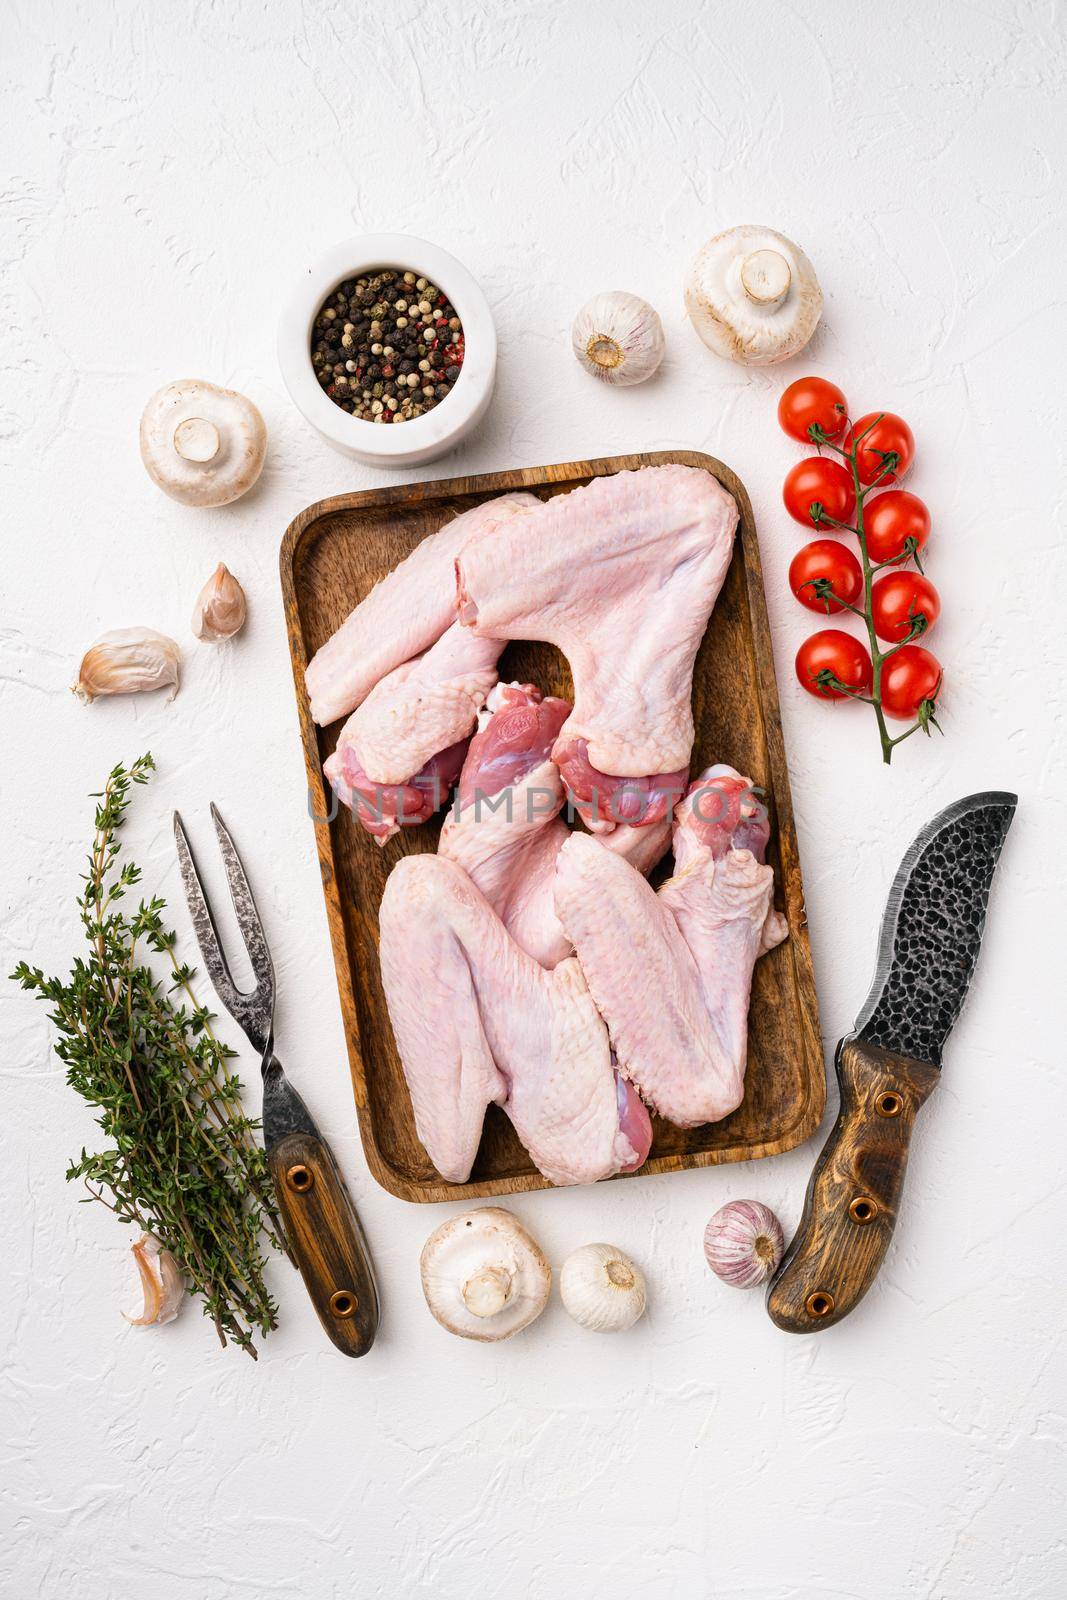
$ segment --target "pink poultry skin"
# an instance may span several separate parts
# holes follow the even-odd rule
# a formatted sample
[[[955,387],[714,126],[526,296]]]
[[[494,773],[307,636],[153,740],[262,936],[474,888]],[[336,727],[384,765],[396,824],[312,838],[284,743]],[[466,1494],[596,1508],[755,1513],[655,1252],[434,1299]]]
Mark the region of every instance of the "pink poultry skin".
[[[579,810],[595,830],[610,831],[620,820],[647,826],[667,816],[685,781],[693,740],[691,689],[695,655],[729,565],[738,517],[737,505],[710,473],[674,464],[597,479],[491,531],[474,534],[456,556],[459,621],[480,637],[542,640],[558,645],[569,661],[576,691],[573,709],[552,752]]]
[[[585,835],[571,835],[558,856],[555,894],[557,914],[573,944],[597,1006],[607,1024],[621,1070],[660,1115],[682,1127],[720,1120],[739,1106],[743,1092],[752,968],[758,956],[785,937],[786,923],[772,908],[773,872],[762,860],[768,834],[766,817],[752,795],[751,784],[730,768],[711,768],[695,782],[675,810],[675,874],[656,894],[640,874]]]

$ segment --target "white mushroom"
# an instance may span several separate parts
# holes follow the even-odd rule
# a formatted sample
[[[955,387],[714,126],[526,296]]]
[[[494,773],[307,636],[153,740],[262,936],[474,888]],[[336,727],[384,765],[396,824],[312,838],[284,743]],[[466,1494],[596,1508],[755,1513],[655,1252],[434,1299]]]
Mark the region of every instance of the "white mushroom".
[[[802,249],[776,230],[756,225],[742,225],[719,234],[706,243],[693,261],[685,286],[686,310],[703,342],[717,354],[739,363],[761,365],[780,363],[803,349],[812,337],[822,312],[822,294],[812,265]]]
[[[465,1338],[488,1342],[504,1339],[523,1329],[539,1316],[548,1300],[551,1283],[551,1269],[539,1246],[513,1215],[502,1208],[486,1207],[456,1216],[443,1223],[427,1240],[420,1259],[423,1292],[432,1315],[450,1332]]]
[[[155,483],[169,496],[186,504],[208,507],[224,505],[242,496],[258,480],[264,461],[267,441],[266,428],[258,408],[245,396],[202,380],[178,380],[156,391],[145,408],[140,425],[140,448],[145,467]]]
[[[593,1242],[573,1252],[564,1263],[560,1276],[560,1293],[565,1309],[578,1324],[594,1332],[624,1332],[644,1314],[647,1297],[644,1276],[634,1262],[615,1246]]]

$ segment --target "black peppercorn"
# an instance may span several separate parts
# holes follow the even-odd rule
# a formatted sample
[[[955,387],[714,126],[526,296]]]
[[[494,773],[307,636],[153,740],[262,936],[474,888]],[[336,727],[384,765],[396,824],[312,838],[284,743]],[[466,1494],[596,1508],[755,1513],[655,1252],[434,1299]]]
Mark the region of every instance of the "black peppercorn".
[[[311,327],[310,354],[315,376],[326,394],[346,413],[368,422],[400,423],[420,415],[446,400],[461,371],[463,356],[461,324],[445,294],[407,269],[388,267],[344,280],[321,305]],[[437,346],[440,334],[457,342],[449,351],[450,362],[445,366]],[[423,301],[433,308],[428,316],[420,308]]]

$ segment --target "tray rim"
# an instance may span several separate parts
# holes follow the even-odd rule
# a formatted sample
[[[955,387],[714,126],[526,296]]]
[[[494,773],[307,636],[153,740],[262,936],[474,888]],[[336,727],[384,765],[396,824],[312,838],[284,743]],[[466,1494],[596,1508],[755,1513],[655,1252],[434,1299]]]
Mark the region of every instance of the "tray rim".
[[[439,1179],[413,1183],[392,1167],[377,1144],[370,1111],[352,971],[334,860],[329,810],[319,758],[317,733],[303,681],[307,663],[294,568],[300,545],[319,521],[347,511],[417,505],[431,500],[503,493],[610,475],[639,466],[686,465],[710,472],[737,499],[745,584],[755,650],[759,696],[781,855],[791,857],[790,889],[800,915],[789,940],[804,1021],[800,1046],[806,1072],[806,1097],[796,1120],[778,1137],[710,1150],[652,1157],[639,1171],[605,1180],[633,1179],[769,1157],[792,1150],[812,1136],[821,1123],[826,1100],[826,1074],[794,816],[758,541],[750,499],[741,478],[717,458],[693,450],[669,450],[572,461],[443,479],[431,479],[343,493],[312,502],[291,521],[283,537],[279,555],[281,585],[309,795],[321,795],[326,810],[312,817],[363,1155],[374,1178],[390,1195],[417,1204],[496,1197],[556,1188],[538,1172],[452,1185]]]

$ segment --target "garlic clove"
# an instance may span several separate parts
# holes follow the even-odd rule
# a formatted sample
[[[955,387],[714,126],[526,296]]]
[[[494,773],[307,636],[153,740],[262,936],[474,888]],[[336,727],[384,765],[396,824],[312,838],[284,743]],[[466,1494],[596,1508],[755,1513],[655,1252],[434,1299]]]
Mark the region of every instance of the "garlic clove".
[[[191,626],[194,634],[200,641],[215,642],[230,638],[239,632],[245,623],[247,615],[247,602],[242,586],[225,565],[220,563],[199,594],[194,607]]]
[[[617,1332],[626,1330],[639,1320],[646,1308],[647,1294],[644,1276],[634,1262],[617,1247],[601,1243],[593,1243],[580,1248],[567,1258],[560,1273],[560,1293],[565,1309],[579,1325],[596,1332]]]
[[[639,297],[622,291],[614,291],[596,295],[579,312],[572,326],[572,347],[580,365],[589,373],[609,384],[625,386],[643,382],[657,370],[664,355],[664,336],[660,318],[652,306]]]
[[[427,1240],[420,1258],[422,1287],[430,1312],[452,1334],[483,1342],[498,1341],[519,1332],[539,1316],[548,1301],[552,1272],[539,1246],[511,1213],[499,1207],[485,1207],[456,1216],[443,1223]]]
[[[784,1249],[784,1235],[778,1219],[768,1207],[759,1202],[742,1200],[729,1203],[716,1212],[707,1225],[704,1237],[704,1250],[709,1267],[723,1282],[735,1287],[748,1288],[767,1282],[778,1268]]]
[[[149,692],[168,687],[173,690],[168,699],[173,699],[179,689],[181,653],[176,641],[149,628],[127,628],[113,630],[101,636],[83,656],[72,691],[86,704],[101,696]]]
[[[158,486],[171,497],[186,504],[209,507],[227,505],[248,491],[258,479],[264,463],[267,443],[266,427],[258,408],[244,395],[201,380],[184,379],[165,385],[148,400],[140,423],[140,450],[146,470]]]
[[[131,1247],[137,1274],[136,1288],[139,1303],[123,1311],[123,1316],[133,1326],[161,1325],[176,1319],[185,1291],[184,1279],[174,1257],[152,1234],[145,1234]]]
[[[809,342],[821,317],[823,298],[813,266],[802,249],[783,235],[764,226],[746,225],[717,234],[703,246],[691,266],[685,284],[685,307],[702,341],[718,355],[742,364],[765,365],[779,363],[798,353]]]

